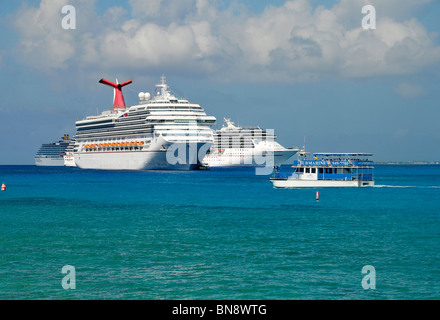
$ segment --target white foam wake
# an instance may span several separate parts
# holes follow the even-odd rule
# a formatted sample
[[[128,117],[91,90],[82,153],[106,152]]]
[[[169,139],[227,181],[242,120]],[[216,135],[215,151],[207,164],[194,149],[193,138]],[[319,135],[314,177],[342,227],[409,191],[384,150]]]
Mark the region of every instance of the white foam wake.
[[[383,188],[413,188],[430,189],[439,189],[440,187],[440,186],[408,186],[390,185],[374,185],[374,187]]]

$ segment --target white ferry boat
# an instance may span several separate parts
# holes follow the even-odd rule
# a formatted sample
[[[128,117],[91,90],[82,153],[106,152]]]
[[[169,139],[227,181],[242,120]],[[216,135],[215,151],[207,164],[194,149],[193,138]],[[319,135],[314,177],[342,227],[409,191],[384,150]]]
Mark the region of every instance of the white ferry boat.
[[[35,164],[38,166],[64,166],[64,158],[65,152],[70,142],[69,135],[65,134],[63,138],[57,142],[42,144],[37,153],[35,157]]]
[[[215,117],[206,115],[205,111],[199,104],[191,103],[185,99],[176,98],[169,90],[163,75],[160,83],[156,85],[155,93],[152,99],[150,93],[139,92],[140,104],[126,108],[121,89],[123,85],[130,84],[131,80],[118,85],[102,78],[99,82],[115,88],[114,104],[112,109],[76,122],[76,142],[74,154],[74,160],[77,167],[87,169],[128,170],[161,169],[189,170],[195,169],[201,165],[201,161],[214,140],[211,127],[216,121]]]
[[[203,160],[203,164],[210,167],[243,167],[274,166],[278,166],[286,162],[299,151],[298,149],[282,147],[276,140],[276,136],[259,127],[238,127],[229,119],[224,118],[224,123],[223,127],[215,132],[214,137],[214,143]]]
[[[374,186],[374,172],[373,161],[368,159],[373,155],[370,153],[315,153],[313,159],[307,159],[308,153],[302,150],[299,154],[299,160],[295,160],[292,167],[294,170],[288,173],[284,172],[280,172],[277,167],[270,180],[276,188],[320,187],[357,187]]]

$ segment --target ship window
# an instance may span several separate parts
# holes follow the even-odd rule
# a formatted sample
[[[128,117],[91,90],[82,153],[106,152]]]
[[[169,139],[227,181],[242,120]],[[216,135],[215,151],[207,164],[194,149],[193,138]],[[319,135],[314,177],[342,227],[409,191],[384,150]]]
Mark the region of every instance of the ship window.
[[[306,168],[306,173],[310,173],[310,168]]]
[[[323,172],[323,168],[319,168],[318,171],[318,173],[322,174]]]
[[[316,168],[312,168],[312,173],[316,173]]]

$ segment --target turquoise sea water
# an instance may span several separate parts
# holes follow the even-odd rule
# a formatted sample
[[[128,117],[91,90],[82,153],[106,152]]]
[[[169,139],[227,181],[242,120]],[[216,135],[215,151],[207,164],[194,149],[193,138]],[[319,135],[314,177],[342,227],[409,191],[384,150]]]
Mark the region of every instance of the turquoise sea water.
[[[4,181],[8,189],[0,193],[0,299],[440,299],[440,166],[393,166],[377,165],[375,171],[376,188],[274,189],[266,176],[255,176],[253,170],[221,170],[182,172],[116,172],[28,166],[0,166],[0,183]],[[376,289],[365,289],[361,286],[364,265],[374,266],[376,273]],[[64,290],[62,284],[64,265],[74,266],[76,276],[76,289]],[[320,191],[320,201],[315,200],[316,191]]]

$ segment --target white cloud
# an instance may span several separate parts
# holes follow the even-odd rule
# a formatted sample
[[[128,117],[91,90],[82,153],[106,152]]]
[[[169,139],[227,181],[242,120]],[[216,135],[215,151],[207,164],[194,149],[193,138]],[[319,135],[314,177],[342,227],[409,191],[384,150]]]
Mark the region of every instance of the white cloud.
[[[50,71],[54,69],[63,69],[68,67],[68,61],[73,58],[78,53],[79,49],[77,43],[78,39],[76,30],[63,30],[61,23],[63,16],[61,12],[62,7],[68,4],[69,0],[42,0],[38,8],[23,6],[18,12],[14,20],[14,25],[20,35],[19,52],[25,62],[39,69]],[[89,12],[93,7],[93,1],[80,0],[76,6],[78,16],[78,11],[86,16],[85,12]]]
[[[159,12],[161,4],[164,0],[151,0],[147,1],[137,0],[130,0],[130,3],[132,7],[133,14],[136,15],[141,15],[149,17],[152,16],[157,15]]]
[[[76,31],[63,30],[60,26],[62,5],[67,4],[68,0],[49,1],[42,0],[39,8],[22,8],[16,17],[16,27],[20,35],[20,50],[23,61],[45,71],[57,70],[68,66],[72,67],[104,69],[147,70],[175,70],[179,72],[192,72],[222,79],[240,78],[250,81],[309,81],[328,76],[354,77],[410,74],[440,64],[440,47],[434,43],[432,37],[421,23],[409,15],[414,8],[429,1],[411,0],[407,1],[389,0],[375,4],[377,15],[377,30],[363,30],[361,26],[361,9],[365,2],[360,0],[341,0],[329,10],[321,6],[313,8],[308,0],[292,0],[279,7],[269,6],[259,15],[232,7],[221,10],[208,0],[156,0],[152,1],[130,0],[131,17],[121,8],[111,8],[100,16],[93,12],[94,1],[79,0],[75,2],[78,18]]]
[[[422,96],[426,93],[426,91],[422,86],[415,84],[404,83],[400,83],[395,89],[395,92],[401,96],[405,98],[416,98]]]

